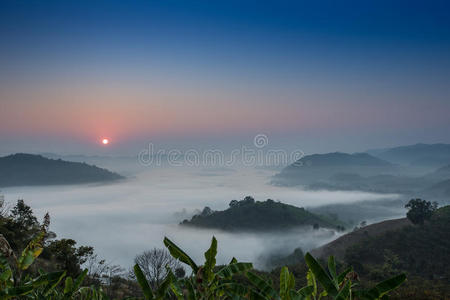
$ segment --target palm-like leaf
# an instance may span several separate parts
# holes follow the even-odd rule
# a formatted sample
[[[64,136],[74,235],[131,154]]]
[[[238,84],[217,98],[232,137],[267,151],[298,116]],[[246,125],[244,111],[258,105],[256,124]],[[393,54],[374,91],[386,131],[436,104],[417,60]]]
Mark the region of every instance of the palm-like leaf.
[[[192,259],[182,250],[170,240],[166,237],[164,239],[164,243],[167,248],[172,256],[175,258],[188,265],[192,268],[193,272],[196,273],[198,272],[198,267]]]

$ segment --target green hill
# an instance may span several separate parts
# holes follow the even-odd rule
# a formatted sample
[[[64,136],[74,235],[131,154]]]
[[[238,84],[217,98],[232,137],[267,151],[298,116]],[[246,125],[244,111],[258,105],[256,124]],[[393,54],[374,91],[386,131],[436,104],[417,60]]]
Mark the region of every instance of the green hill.
[[[333,253],[339,258],[343,259],[344,263],[353,265],[357,273],[366,280],[375,280],[400,272],[406,272],[409,281],[399,289],[395,298],[400,299],[443,299],[450,294],[450,206],[446,206],[438,209],[424,225],[413,225],[405,219],[392,220],[370,225],[359,230],[348,234],[314,251],[316,255],[324,257]]]
[[[0,158],[0,187],[16,186],[39,185],[77,184],[83,183],[104,182],[116,180],[125,178],[120,175],[98,167],[84,163],[64,161],[60,159],[56,160],[46,158],[40,155],[26,154],[21,153],[7,156]]]
[[[239,201],[235,200],[231,201],[228,209],[221,211],[213,211],[206,207],[201,214],[193,216],[191,220],[184,220],[180,225],[187,226],[192,226],[206,228],[213,228],[231,231],[271,231],[288,229],[300,226],[323,227],[338,229],[343,230],[343,223],[338,221],[329,219],[325,217],[311,213],[303,208],[293,206],[274,201],[270,199],[263,202],[254,200],[253,198],[248,196],[243,200]]]

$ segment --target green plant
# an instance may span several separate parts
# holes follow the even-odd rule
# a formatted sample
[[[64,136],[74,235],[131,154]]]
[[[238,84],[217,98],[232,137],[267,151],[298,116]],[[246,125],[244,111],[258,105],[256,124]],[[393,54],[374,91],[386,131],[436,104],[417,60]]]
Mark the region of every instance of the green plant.
[[[48,273],[40,272],[39,277],[33,278],[28,275],[23,274],[33,263],[43,250],[42,242],[46,231],[41,231],[27,246],[22,252],[20,256],[17,258],[6,239],[0,234],[0,247],[1,251],[0,256],[0,298],[5,299],[16,298],[33,293],[37,295],[45,297],[49,295],[58,284],[65,277],[65,272],[56,272]]]
[[[149,300],[173,297],[180,299],[263,299],[296,300],[316,300],[326,297],[338,300],[352,299],[356,298],[369,300],[386,299],[386,294],[399,286],[406,278],[404,274],[399,275],[380,283],[368,290],[359,290],[355,289],[358,285],[358,277],[351,267],[338,274],[334,257],[328,259],[328,272],[308,253],[304,256],[309,269],[307,276],[307,286],[296,290],[294,274],[290,272],[286,266],[282,268],[280,274],[280,287],[278,292],[271,283],[251,271],[252,263],[238,263],[235,258],[227,265],[220,268],[216,268],[217,240],[213,236],[210,247],[205,253],[205,263],[200,267],[180,248],[167,238],[164,239],[164,243],[173,257],[186,264],[191,268],[192,272],[191,276],[181,279],[177,279],[169,268],[167,277],[158,289],[154,292],[137,264],[134,268],[135,274],[144,294],[144,298]],[[236,275],[244,275],[246,280],[237,280]]]
[[[405,273],[393,277],[378,284],[374,287],[368,290],[357,290],[353,289],[357,286],[358,277],[351,267],[347,269],[340,274],[336,274],[336,264],[333,256],[330,256],[328,262],[328,272],[315,260],[313,256],[308,253],[305,256],[305,260],[312,275],[308,281],[312,282],[316,280],[321,284],[324,290],[319,296],[318,300],[323,296],[328,296],[334,299],[344,300],[345,299],[353,299],[355,296],[359,299],[375,300],[378,299],[386,299],[389,292],[395,289],[403,283],[406,279]],[[314,299],[316,299],[316,293],[313,293]]]

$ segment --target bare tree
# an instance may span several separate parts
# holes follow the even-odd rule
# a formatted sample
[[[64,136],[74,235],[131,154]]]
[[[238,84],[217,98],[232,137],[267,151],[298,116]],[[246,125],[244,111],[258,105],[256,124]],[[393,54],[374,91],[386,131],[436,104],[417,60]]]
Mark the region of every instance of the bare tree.
[[[155,248],[149,251],[145,251],[141,254],[136,256],[134,260],[135,264],[138,264],[140,268],[141,268],[147,279],[154,287],[159,287],[160,284],[166,276],[168,272],[166,266],[177,274],[185,274],[180,270],[184,270],[182,266],[179,261],[172,257],[167,250]]]

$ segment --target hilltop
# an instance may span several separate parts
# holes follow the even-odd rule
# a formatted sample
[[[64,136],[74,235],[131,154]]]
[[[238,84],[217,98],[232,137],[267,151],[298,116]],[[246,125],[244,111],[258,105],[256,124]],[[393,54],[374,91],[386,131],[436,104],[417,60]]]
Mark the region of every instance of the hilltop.
[[[208,228],[213,228],[230,231],[271,231],[288,229],[299,226],[323,227],[343,230],[344,223],[319,215],[310,212],[305,209],[285,204],[269,199],[265,201],[256,201],[249,196],[240,201],[232,200],[228,209],[221,211],[213,211],[206,207],[201,214],[196,215],[190,220],[184,220],[180,225]]]
[[[50,159],[39,155],[19,153],[0,158],[0,187],[38,185],[50,185],[75,184],[101,182],[107,182],[125,178],[116,173],[91,165],[85,163],[64,161],[60,159]]]

